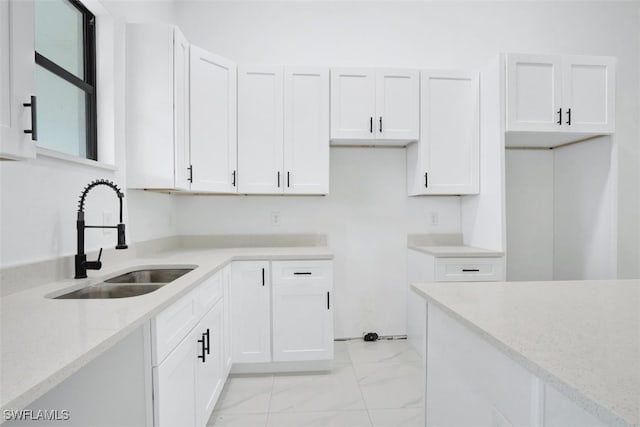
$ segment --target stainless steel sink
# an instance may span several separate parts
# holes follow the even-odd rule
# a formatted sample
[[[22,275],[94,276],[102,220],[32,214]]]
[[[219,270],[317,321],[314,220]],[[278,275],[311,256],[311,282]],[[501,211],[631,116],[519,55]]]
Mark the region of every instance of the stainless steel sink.
[[[86,287],[54,298],[55,299],[109,299],[133,297],[146,294],[155,291],[166,284],[112,284],[103,282],[95,285]]]
[[[189,272],[193,270],[193,268],[172,268],[168,269],[148,269],[132,271],[109,279],[105,280],[106,283],[169,283]]]
[[[194,267],[186,268],[154,268],[142,269],[129,272],[107,279],[102,282],[88,286],[54,297],[54,299],[108,299],[132,297],[146,294],[154,291],[186,274],[194,269]]]

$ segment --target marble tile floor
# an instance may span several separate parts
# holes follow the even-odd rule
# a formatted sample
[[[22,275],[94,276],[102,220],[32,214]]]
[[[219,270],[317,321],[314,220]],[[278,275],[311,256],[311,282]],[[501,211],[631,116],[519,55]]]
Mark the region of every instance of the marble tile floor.
[[[365,342],[361,340],[335,342],[334,367],[332,372],[264,375],[231,375],[227,381],[207,427],[387,427],[424,427],[423,399],[424,393],[424,375],[421,358],[411,347],[406,340],[382,340],[375,342]]]

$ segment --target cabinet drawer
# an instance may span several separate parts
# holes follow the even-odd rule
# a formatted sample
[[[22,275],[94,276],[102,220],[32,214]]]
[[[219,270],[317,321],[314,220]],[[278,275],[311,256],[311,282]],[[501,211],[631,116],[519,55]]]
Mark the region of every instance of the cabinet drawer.
[[[435,280],[439,282],[456,281],[499,281],[503,280],[503,258],[499,257],[491,258],[440,258],[436,259]]]
[[[219,271],[197,287],[193,294],[196,301],[196,306],[198,318],[203,316],[221,299],[223,295],[222,276],[222,271]]]
[[[303,261],[272,261],[272,286],[285,285],[302,282],[315,283],[325,282],[329,283],[332,279],[332,260],[323,260],[321,261],[315,260]]]
[[[179,300],[156,316],[151,322],[152,330],[152,362],[154,366],[159,365],[166,357],[180,342],[196,324],[198,320],[198,314],[194,292],[191,292]]]

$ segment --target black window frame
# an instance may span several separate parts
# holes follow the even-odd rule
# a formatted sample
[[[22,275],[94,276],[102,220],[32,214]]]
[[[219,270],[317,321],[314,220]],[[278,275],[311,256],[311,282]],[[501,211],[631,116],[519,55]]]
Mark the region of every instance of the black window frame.
[[[74,7],[81,13],[83,22],[83,65],[84,79],[77,76],[43,55],[35,51],[35,62],[48,71],[61,78],[81,90],[85,92],[86,142],[86,158],[97,161],[98,160],[97,143],[97,106],[96,57],[95,15],[88,10],[79,0],[62,0]]]

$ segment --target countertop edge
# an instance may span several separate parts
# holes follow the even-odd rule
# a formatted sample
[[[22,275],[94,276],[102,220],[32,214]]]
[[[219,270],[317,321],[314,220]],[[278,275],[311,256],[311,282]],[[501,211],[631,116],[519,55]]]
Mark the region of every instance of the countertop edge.
[[[447,248],[443,246],[425,246],[407,245],[408,249],[431,255],[436,258],[490,258],[503,257],[505,252],[488,250],[480,248],[460,246],[461,252],[449,252],[441,250],[440,248]],[[464,251],[465,248],[467,252]]]
[[[564,395],[585,410],[601,421],[611,426],[630,427],[636,427],[636,425],[620,417],[604,406],[596,401],[586,396],[575,388],[544,368],[540,366],[487,331],[419,288],[420,284],[412,283],[411,289],[425,299],[427,303],[431,303],[439,308],[483,339],[488,343],[538,377],[544,381],[555,387]]]

